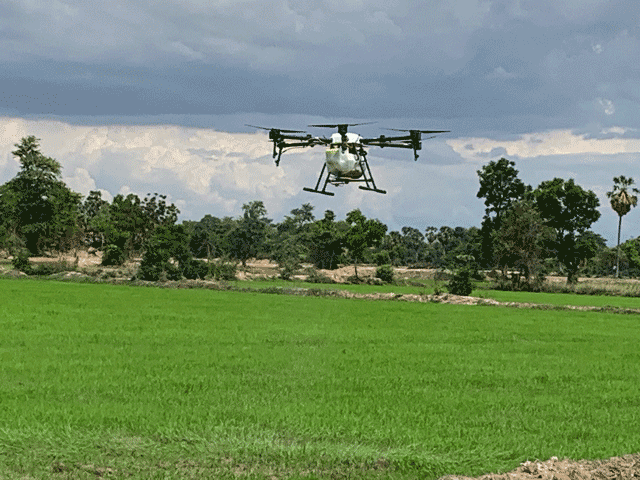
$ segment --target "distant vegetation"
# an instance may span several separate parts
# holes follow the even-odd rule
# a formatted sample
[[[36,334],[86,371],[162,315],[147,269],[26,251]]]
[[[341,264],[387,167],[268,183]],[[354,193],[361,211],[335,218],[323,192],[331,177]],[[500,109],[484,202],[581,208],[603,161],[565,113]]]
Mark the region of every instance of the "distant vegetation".
[[[480,186],[477,196],[485,201],[486,211],[480,227],[402,227],[400,231],[390,231],[380,220],[367,218],[356,208],[340,220],[330,209],[319,220],[308,202],[295,209],[278,224],[270,219],[262,201],[244,203],[240,216],[219,218],[208,214],[198,221],[186,220],[177,225],[179,210],[160,193],[148,194],[143,200],[134,194],[115,196],[111,202],[105,201],[99,191],[93,191],[85,198],[69,189],[61,179],[61,164],[40,152],[38,138],[31,136],[22,139],[13,152],[22,166],[15,177],[0,187],[0,248],[14,257],[16,267],[28,271],[28,257],[82,249],[102,251],[102,264],[117,266],[134,257],[143,259],[136,277],[151,280],[193,278],[220,275],[234,263],[245,264],[249,258],[271,259],[279,264],[282,278],[290,278],[307,262],[320,269],[334,269],[340,264],[355,264],[364,264],[436,268],[468,272],[479,278],[478,271],[497,271],[502,288],[536,290],[551,271],[566,276],[570,284],[579,276],[640,276],[640,239],[629,240],[616,249],[607,247],[603,238],[589,229],[600,216],[596,194],[568,180],[557,178],[543,182],[535,189],[520,181],[514,162],[503,159],[490,162],[478,171]],[[615,188],[609,194],[614,211],[622,218],[637,201],[632,178],[616,177]],[[390,282],[389,270],[381,269],[378,277]],[[201,261],[196,259],[218,259],[218,263]]]

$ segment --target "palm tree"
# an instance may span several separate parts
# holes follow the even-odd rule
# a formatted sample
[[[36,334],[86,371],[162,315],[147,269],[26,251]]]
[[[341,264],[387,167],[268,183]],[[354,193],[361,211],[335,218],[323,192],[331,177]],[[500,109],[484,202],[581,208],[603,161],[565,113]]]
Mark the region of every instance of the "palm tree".
[[[620,177],[614,177],[614,186],[612,191],[606,194],[610,201],[612,209],[619,215],[617,246],[616,267],[615,277],[619,277],[620,238],[622,217],[628,213],[633,205],[634,208],[637,204],[638,199],[636,195],[632,195],[630,191],[634,193],[640,193],[638,189],[629,187],[635,183],[632,177],[618,176]]]

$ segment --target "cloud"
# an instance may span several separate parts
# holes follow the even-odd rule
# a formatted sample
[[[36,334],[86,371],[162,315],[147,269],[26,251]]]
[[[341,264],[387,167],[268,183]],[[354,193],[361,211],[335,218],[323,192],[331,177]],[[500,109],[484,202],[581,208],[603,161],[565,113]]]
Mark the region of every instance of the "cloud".
[[[491,157],[494,153],[511,157],[528,158],[543,156],[570,155],[583,155],[587,162],[590,154],[604,155],[627,154],[635,154],[640,153],[640,139],[630,138],[590,138],[585,134],[576,134],[570,130],[554,130],[552,131],[520,135],[518,139],[501,141],[487,138],[462,138],[447,140],[447,144],[457,153],[467,161],[476,162],[483,162],[487,157]],[[608,133],[614,131],[608,129]]]
[[[597,100],[606,115],[613,115],[615,112],[615,106],[614,106],[612,101],[607,99],[599,98]]]

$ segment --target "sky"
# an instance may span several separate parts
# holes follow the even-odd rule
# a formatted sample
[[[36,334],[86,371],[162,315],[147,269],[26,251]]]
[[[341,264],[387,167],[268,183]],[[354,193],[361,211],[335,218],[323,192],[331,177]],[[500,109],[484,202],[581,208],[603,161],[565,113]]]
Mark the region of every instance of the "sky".
[[[262,200],[275,222],[305,203],[311,203],[318,219],[330,208],[341,218],[354,208],[387,224],[392,231],[408,225],[423,231],[428,226],[480,226],[485,206],[476,196],[479,187],[477,169],[502,157],[514,161],[524,183],[534,186],[556,177],[570,179],[599,195],[601,218],[592,228],[614,246],[618,219],[606,197],[615,176],[640,177],[640,2],[632,0],[467,0],[419,2],[406,0],[187,0],[90,2],[75,0],[0,0],[0,184],[16,175],[19,165],[11,152],[23,136],[34,135],[41,140],[41,152],[60,161],[66,185],[84,195],[99,189],[107,200],[120,193],[162,193],[181,210],[180,220],[198,220],[206,215],[239,217],[244,203]],[[388,191],[387,195],[361,191],[354,184],[335,188],[334,198],[302,191],[315,185],[325,156],[321,147],[284,153],[279,168],[272,161],[268,132],[244,124],[300,130],[319,136],[333,133],[308,124],[376,122],[351,129],[366,137],[378,137],[388,128],[451,130],[425,142],[417,163],[409,150],[370,148],[368,157],[377,186]],[[640,209],[634,209],[623,219],[622,240],[640,236]]]

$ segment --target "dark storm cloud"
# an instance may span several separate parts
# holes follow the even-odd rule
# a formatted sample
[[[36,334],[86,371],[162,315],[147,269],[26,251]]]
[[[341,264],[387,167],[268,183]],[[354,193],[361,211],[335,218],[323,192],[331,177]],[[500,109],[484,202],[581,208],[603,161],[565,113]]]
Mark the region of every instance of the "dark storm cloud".
[[[187,115],[215,115],[258,112],[274,115],[292,114],[363,118],[414,117],[449,121],[464,132],[483,130],[519,132],[534,129],[568,127],[578,118],[607,123],[612,111],[635,125],[631,112],[638,104],[638,55],[638,22],[640,11],[637,2],[460,1],[453,5],[437,3],[426,8],[407,1],[287,2],[222,2],[216,5],[197,1],[148,3],[128,1],[92,5],[91,10],[85,3],[59,0],[50,3],[19,2],[3,7],[0,34],[2,76],[0,80],[0,113],[23,114],[148,116],[153,115]]]

